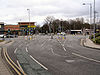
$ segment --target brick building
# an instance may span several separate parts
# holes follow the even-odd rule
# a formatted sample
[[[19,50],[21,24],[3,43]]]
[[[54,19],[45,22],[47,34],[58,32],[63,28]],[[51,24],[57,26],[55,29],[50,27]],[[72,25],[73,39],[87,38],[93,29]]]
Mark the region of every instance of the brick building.
[[[36,32],[34,30],[35,26],[35,22],[18,22],[18,23],[20,30],[20,35],[29,35],[29,33],[34,34]]]
[[[5,34],[9,34],[7,33],[10,32],[10,34],[23,35],[28,35],[30,31],[33,35],[34,34],[35,22],[18,22],[18,24],[17,25],[13,25],[9,24],[11,25],[6,25],[4,26]]]
[[[13,31],[20,30],[19,25],[5,25],[4,27],[5,31],[8,31],[9,28],[12,32]]]
[[[19,25],[6,25],[4,26],[5,34],[9,34],[8,33],[9,30],[10,34],[14,34],[18,35],[20,30]]]

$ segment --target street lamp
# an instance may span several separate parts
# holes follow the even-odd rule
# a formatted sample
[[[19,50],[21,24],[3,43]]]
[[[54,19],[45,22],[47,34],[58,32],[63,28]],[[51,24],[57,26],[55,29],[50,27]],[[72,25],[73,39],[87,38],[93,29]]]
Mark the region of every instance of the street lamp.
[[[96,16],[96,20],[97,24],[96,25],[96,29],[98,29],[99,17],[99,12],[95,12]]]
[[[29,36],[30,34],[30,9],[27,9],[29,17]]]
[[[96,30],[95,19],[95,12],[96,14],[95,7],[95,0],[94,1],[94,42],[95,40],[95,35],[96,31],[95,28]]]
[[[92,21],[92,4],[90,3],[83,3],[83,5],[89,5],[90,9],[90,30],[92,30],[92,25],[91,27]],[[91,35],[91,32],[90,33]]]

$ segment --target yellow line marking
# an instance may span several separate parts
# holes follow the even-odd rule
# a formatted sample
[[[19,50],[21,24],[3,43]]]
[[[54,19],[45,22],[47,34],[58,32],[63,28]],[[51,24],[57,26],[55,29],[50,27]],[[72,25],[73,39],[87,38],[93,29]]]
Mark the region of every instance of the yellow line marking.
[[[24,75],[26,74],[15,64],[9,56],[7,52],[7,50],[5,50],[5,52],[10,61],[21,71]]]
[[[8,65],[12,65],[10,66],[19,74],[17,75],[21,75],[21,74],[10,62],[7,58],[6,55],[6,51],[4,49],[4,54],[6,61],[10,64]]]
[[[85,59],[92,61],[99,63],[100,63],[100,61],[98,60],[94,60],[96,59],[86,57],[75,53],[72,53],[73,55],[84,58]]]

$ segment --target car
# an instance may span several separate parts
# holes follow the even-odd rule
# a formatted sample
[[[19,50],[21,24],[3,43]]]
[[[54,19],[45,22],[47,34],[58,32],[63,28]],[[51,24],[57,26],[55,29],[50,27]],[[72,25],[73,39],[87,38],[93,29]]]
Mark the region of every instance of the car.
[[[67,34],[65,32],[61,32],[61,35],[65,36]]]
[[[12,35],[6,35],[6,38],[14,38],[16,36]]]
[[[5,38],[6,37],[5,34],[0,34],[0,38]]]

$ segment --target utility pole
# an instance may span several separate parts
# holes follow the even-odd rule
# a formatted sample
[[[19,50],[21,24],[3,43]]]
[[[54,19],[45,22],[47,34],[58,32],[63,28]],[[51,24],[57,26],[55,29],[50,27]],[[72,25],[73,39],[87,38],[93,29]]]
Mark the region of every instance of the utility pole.
[[[95,42],[95,37],[96,29],[95,18],[95,11],[96,13],[95,8],[95,0],[94,1],[94,40]]]
[[[29,30],[30,30],[30,9],[27,9],[29,18]],[[30,35],[30,31],[29,31],[29,35]]]
[[[30,26],[31,28],[30,23],[30,9],[27,9],[29,17],[29,39],[31,37],[30,34],[31,34],[30,29],[31,31]]]
[[[92,21],[92,4],[90,3],[83,3],[83,5],[89,5],[90,9],[90,34],[92,34],[92,25],[91,27]]]

